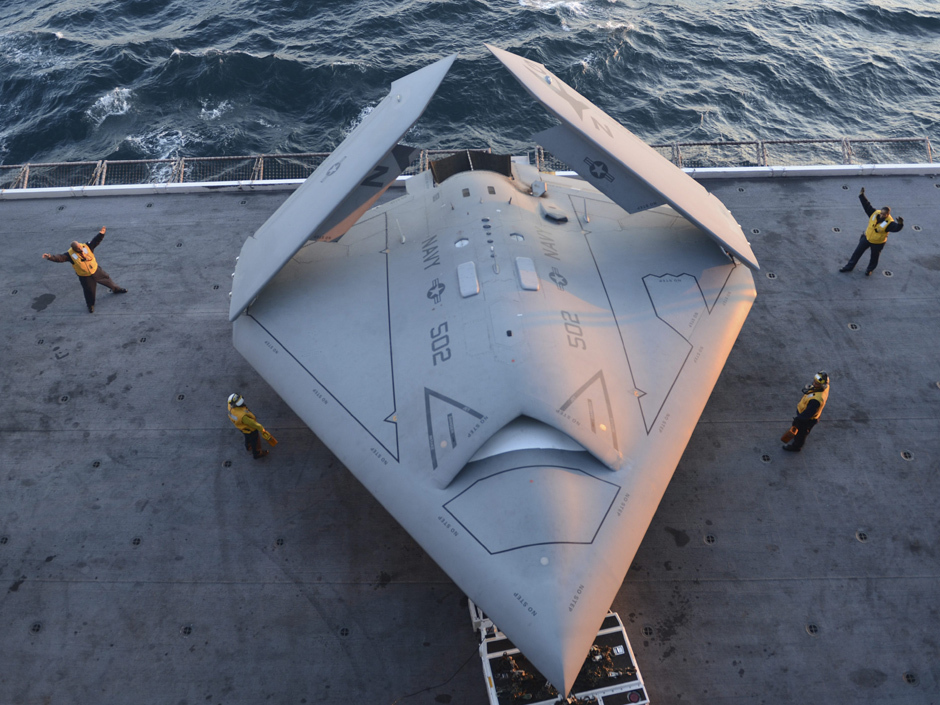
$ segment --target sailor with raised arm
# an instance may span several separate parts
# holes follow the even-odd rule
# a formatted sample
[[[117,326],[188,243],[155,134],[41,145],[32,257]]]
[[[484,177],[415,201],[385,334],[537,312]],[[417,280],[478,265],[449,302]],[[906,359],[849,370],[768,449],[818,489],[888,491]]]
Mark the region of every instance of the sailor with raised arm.
[[[869,218],[869,223],[864,233],[860,236],[858,244],[848,263],[838,271],[845,273],[852,271],[867,248],[871,250],[870,260],[865,275],[869,277],[877,266],[881,252],[887,241],[887,233],[900,231],[903,227],[903,218],[894,219],[888,206],[875,210],[865,195],[865,190],[862,186],[859,197],[862,206]]]
[[[46,253],[42,254],[43,259],[55,262],[70,262],[78,276],[89,312],[93,314],[96,298],[96,288],[99,283],[111,289],[113,293],[119,294],[128,292],[125,288],[118,286],[99,265],[94,254],[94,250],[102,241],[107,230],[103,226],[93,239],[87,244],[76,241],[71,242],[68,252],[56,255]]]

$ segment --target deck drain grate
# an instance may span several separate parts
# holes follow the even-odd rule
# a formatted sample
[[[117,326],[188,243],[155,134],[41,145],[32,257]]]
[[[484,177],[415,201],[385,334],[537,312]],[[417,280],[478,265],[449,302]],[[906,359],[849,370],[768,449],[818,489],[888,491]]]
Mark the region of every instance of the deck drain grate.
[[[134,537],[131,542],[133,546],[139,546],[141,542],[141,538],[139,537]]]
[[[61,403],[65,403],[69,401],[69,397],[68,395],[64,395],[60,397],[59,400]]]
[[[752,229],[752,234],[760,234],[760,230],[755,228],[756,229]]]
[[[188,625],[183,625],[180,629],[180,634],[185,637],[191,636],[193,629],[192,625],[186,624]]]
[[[345,637],[349,635],[349,629],[345,627],[344,627],[339,630],[339,634],[343,637]]]
[[[642,632],[644,636],[651,637],[655,631],[651,628],[653,627],[645,626],[642,628]]]
[[[832,229],[834,233],[839,233],[841,232],[841,228],[837,227],[833,227]]]
[[[741,187],[739,187],[738,190],[740,192],[745,192],[745,188]]]
[[[813,623],[806,624],[806,630],[809,635],[814,636],[818,634],[819,629],[817,625]]]
[[[772,272],[768,272],[765,276],[769,279],[776,279],[776,274]]]
[[[277,546],[283,546],[285,542],[284,538],[282,537],[278,537],[275,542]]]
[[[8,543],[9,539],[10,538],[6,536],[2,536],[1,538],[0,536],[0,545],[4,545]]]
[[[889,270],[884,270],[883,275],[887,277],[892,277],[894,273]]]
[[[16,290],[15,288],[13,291],[12,289],[11,295],[16,295],[18,292],[17,288]]]
[[[213,290],[218,290],[220,288],[219,285],[213,285]]]
[[[912,672],[907,672],[903,674],[903,676],[905,682],[910,685],[915,686],[918,684],[918,678],[916,674]]]
[[[100,461],[95,460],[92,464],[93,467],[96,468],[100,467]]]
[[[761,461],[765,463],[770,463],[772,459],[770,455],[765,454],[761,456]]]
[[[182,242],[178,242],[176,245],[177,248],[181,248],[183,245],[183,243]]]
[[[868,541],[868,535],[866,531],[862,530],[858,530],[855,535],[858,541],[864,543]]]
[[[186,395],[180,394],[177,396],[177,400],[180,401],[184,400],[185,396]]]
[[[223,464],[224,467],[231,467],[232,465],[232,461],[229,460],[225,460]]]
[[[921,226],[915,225],[911,227],[914,229],[912,230],[918,231],[918,232],[922,230]]]
[[[901,454],[902,459],[906,460],[907,461],[912,461],[914,458],[914,454],[909,451],[902,451]]]
[[[151,208],[153,205],[152,201],[151,203],[146,203],[146,208]]]
[[[842,188],[844,190],[848,190],[848,185],[843,185]]]
[[[39,633],[42,629],[42,623],[40,622],[34,622],[30,627],[30,631],[35,634]]]
[[[707,545],[713,545],[716,541],[716,537],[712,534],[706,534],[704,537],[704,543]]]
[[[854,323],[849,323],[847,327],[851,330],[855,331],[860,329],[858,328],[860,328],[858,324]]]

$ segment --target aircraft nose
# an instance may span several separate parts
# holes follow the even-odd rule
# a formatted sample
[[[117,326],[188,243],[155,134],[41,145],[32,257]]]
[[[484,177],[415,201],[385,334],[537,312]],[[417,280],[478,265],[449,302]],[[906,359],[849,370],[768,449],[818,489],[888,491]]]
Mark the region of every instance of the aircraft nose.
[[[601,607],[600,603],[607,598],[591,595],[583,586],[578,596],[578,585],[572,590],[569,586],[556,583],[552,588],[543,587],[540,592],[544,599],[535,614],[522,630],[511,618],[509,626],[503,626],[494,615],[490,615],[498,626],[521,652],[527,661],[564,696],[568,695],[573,687],[607,612],[607,607]],[[524,607],[529,608],[521,593],[517,593],[517,600],[523,597]]]
[[[570,693],[583,665],[590,646],[574,648],[575,639],[567,638],[556,642],[552,653],[545,654],[539,661],[545,664],[546,672],[542,673],[550,683],[565,697]],[[590,635],[588,642],[592,642],[596,629]]]
[[[499,554],[500,567],[495,578],[492,574],[479,598],[470,595],[529,662],[564,696],[571,691],[611,604],[620,582],[589,543],[532,544]],[[555,506],[551,516],[564,515],[564,508]]]
[[[571,690],[619,586],[624,567],[616,563],[631,546],[610,544],[613,538],[602,530],[621,488],[611,480],[609,471],[588,453],[551,450],[528,450],[496,455],[483,460],[463,480],[468,484],[443,507],[486,552],[492,569],[484,583],[470,560],[461,566],[468,572],[458,571],[458,583],[468,584],[468,595],[549,682],[565,696]]]

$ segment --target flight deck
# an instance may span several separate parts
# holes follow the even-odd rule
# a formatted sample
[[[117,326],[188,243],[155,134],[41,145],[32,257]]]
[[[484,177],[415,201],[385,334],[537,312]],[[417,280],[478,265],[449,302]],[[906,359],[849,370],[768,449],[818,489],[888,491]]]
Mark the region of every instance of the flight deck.
[[[228,312],[234,259],[243,243],[291,193],[243,187],[0,200],[3,240],[7,251],[2,306],[3,484],[0,505],[0,655],[0,703],[356,703],[484,705],[488,700],[466,597],[233,348]],[[940,580],[940,355],[940,179],[929,173],[866,175],[863,168],[772,178],[767,170],[739,171],[700,181],[733,212],[760,262],[755,303],[614,603],[629,637],[650,703],[940,703],[939,614]],[[97,259],[127,295],[100,289],[94,315],[88,313],[71,267],[41,260],[42,252],[63,253],[72,239],[89,239],[104,225],[108,230]],[[840,273],[867,221],[856,196],[862,186],[875,206],[889,204],[906,226],[890,236],[876,272]],[[802,388],[820,368],[831,375],[830,400],[801,454],[782,453],[779,437],[789,426]],[[226,415],[225,398],[237,390],[280,442],[267,457],[253,461]]]

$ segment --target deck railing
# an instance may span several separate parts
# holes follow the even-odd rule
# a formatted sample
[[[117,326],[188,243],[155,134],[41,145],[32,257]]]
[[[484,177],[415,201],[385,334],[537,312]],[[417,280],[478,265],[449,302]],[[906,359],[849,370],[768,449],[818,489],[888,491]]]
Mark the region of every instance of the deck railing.
[[[321,152],[227,157],[202,157],[138,160],[118,160],[0,165],[0,189],[12,189],[237,181],[256,182],[305,179],[330,155]],[[681,142],[651,145],[661,154],[679,167],[740,167],[771,166],[932,163],[932,150],[928,137],[911,138],[768,140],[713,142]],[[570,168],[536,146],[528,152],[529,162],[544,171],[560,171]],[[406,170],[405,174],[416,174],[427,169],[430,161],[455,153],[460,150],[424,150]]]

